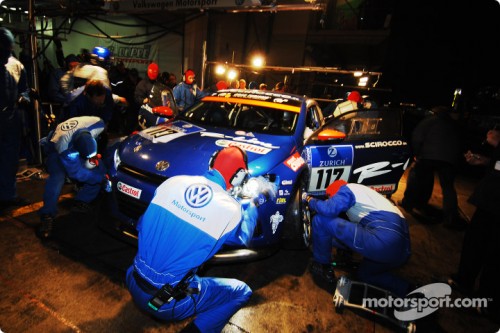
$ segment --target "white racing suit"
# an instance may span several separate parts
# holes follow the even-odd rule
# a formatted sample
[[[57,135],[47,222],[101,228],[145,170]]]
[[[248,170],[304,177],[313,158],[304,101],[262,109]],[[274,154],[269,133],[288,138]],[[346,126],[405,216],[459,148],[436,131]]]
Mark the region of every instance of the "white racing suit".
[[[252,204],[245,208],[225,191],[225,182],[219,171],[211,170],[203,176],[178,176],[170,178],[158,187],[154,197],[138,224],[139,241],[138,252],[131,267],[127,271],[127,286],[136,304],[143,310],[160,319],[168,321],[179,320],[195,315],[194,324],[203,332],[220,332],[233,314],[248,301],[252,293],[251,289],[243,282],[233,279],[200,277],[195,275],[189,281],[189,287],[198,288],[199,292],[165,304],[156,311],[148,306],[156,290],[169,283],[174,288],[188,272],[197,268],[214,255],[224,243],[239,244],[247,244],[253,234],[257,217],[256,207]],[[153,290],[144,287],[145,280]]]

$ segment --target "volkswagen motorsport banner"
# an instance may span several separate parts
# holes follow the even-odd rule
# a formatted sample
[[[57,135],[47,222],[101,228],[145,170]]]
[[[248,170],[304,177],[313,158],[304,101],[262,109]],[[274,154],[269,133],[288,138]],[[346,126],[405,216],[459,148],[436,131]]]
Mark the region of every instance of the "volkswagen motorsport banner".
[[[261,6],[261,0],[119,0],[117,1],[111,1],[106,4],[109,6],[108,10],[117,12],[136,13],[142,13],[150,11],[167,10],[203,9],[218,8],[250,7]]]

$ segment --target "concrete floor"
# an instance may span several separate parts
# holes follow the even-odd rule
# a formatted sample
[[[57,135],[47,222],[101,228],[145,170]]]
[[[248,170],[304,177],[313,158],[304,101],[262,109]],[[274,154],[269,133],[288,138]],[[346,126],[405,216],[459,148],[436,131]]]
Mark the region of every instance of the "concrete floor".
[[[34,236],[34,228],[39,222],[36,211],[41,205],[44,180],[29,179],[18,183],[20,195],[32,199],[32,205],[19,209],[3,211],[0,220],[0,326],[0,332],[12,333],[17,332],[177,332],[191,320],[168,324],[157,321],[142,313],[135,307],[123,282],[125,269],[129,266],[135,253],[135,248],[113,238],[91,225],[95,217],[72,216],[69,212],[72,195],[72,185],[66,185],[60,203],[59,230],[56,242],[44,245]],[[316,285],[306,267],[311,254],[306,251],[280,251],[271,257],[255,262],[235,265],[206,267],[203,275],[233,277],[246,281],[255,292],[248,305],[236,313],[224,329],[225,333],[258,332],[395,332],[401,330],[394,326],[381,323],[348,309],[341,314],[337,314],[332,303],[333,288],[321,288]],[[412,216],[405,213],[410,227],[413,254],[408,264],[397,273],[419,283],[430,283],[433,276],[444,276],[454,272],[457,266],[464,232],[445,229],[442,224],[426,225],[419,222]],[[424,332],[497,332],[499,325],[473,314],[470,310],[441,308],[429,323],[417,325],[417,331]],[[476,180],[461,176],[457,183],[461,211],[470,218],[474,208],[467,204],[466,200]],[[431,203],[440,208],[440,191],[437,185]],[[401,198],[405,187],[404,177],[398,191],[391,197],[396,201]],[[348,272],[338,269],[337,276]]]

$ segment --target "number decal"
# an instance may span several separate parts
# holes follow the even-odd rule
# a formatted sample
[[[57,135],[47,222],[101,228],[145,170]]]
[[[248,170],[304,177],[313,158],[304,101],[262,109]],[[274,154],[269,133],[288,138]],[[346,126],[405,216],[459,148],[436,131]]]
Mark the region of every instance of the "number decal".
[[[312,168],[311,173],[311,179],[309,185],[308,191],[313,192],[322,191],[326,189],[333,181],[341,179],[347,181],[350,173],[351,166],[346,166],[344,167],[318,168]]]

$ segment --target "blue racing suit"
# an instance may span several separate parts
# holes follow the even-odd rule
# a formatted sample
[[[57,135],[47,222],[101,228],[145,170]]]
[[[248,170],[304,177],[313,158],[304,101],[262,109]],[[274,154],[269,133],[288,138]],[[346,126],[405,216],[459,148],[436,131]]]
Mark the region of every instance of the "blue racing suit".
[[[187,111],[186,110],[204,97],[209,94],[201,90],[194,84],[188,84],[184,82],[181,82],[173,88],[173,93],[179,112]]]
[[[225,244],[247,244],[251,238],[256,224],[257,210],[254,204],[242,205],[226,192],[224,179],[218,171],[210,170],[203,176],[176,176],[168,179],[158,187],[154,197],[138,224],[138,252],[131,267],[127,271],[126,283],[135,303],[143,310],[162,320],[181,320],[196,314],[194,323],[203,332],[220,332],[233,314],[248,301],[252,293],[250,287],[241,281],[234,279],[193,276],[189,281],[189,287],[199,288],[199,293],[166,303],[156,311],[149,307],[148,303],[155,293],[145,289],[139,280],[145,281],[156,290],[168,283],[174,288],[189,271],[195,272],[198,267],[208,260]]]
[[[309,207],[318,213],[313,217],[313,252],[314,260],[322,264],[331,263],[331,247],[351,250],[362,255],[363,259],[358,271],[358,277],[361,281],[382,287],[391,291],[400,296],[405,296],[410,286],[408,282],[389,273],[391,269],[401,266],[407,261],[410,255],[410,239],[407,223],[401,212],[388,200],[377,192],[361,184],[348,184],[340,187],[339,191],[329,199],[324,201],[312,198],[309,202]],[[349,220],[343,219],[338,215],[345,212]]]
[[[57,213],[57,204],[66,176],[73,180],[83,183],[83,186],[76,195],[74,199],[88,203],[96,198],[105,179],[106,170],[103,163],[99,163],[94,169],[87,169],[85,166],[86,158],[80,156],[78,152],[74,149],[72,139],[82,131],[86,131],[91,133],[92,137],[97,138],[104,128],[104,122],[99,117],[91,116],[83,116],[69,119],[59,124],[54,131],[50,133],[43,144],[46,155],[45,163],[49,176],[46,182],[43,197],[44,206],[39,210],[39,215],[48,215],[55,217]]]

